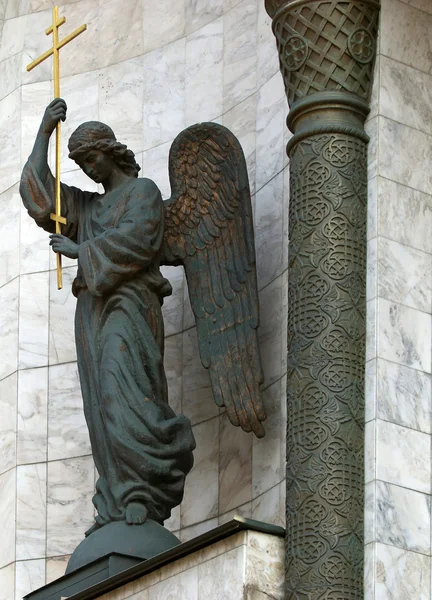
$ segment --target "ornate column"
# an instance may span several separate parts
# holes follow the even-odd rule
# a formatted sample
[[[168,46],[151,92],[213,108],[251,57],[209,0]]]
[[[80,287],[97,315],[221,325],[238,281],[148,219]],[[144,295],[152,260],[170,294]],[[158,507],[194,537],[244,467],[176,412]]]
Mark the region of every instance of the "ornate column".
[[[371,89],[378,27],[379,3],[373,0],[266,0],[266,8],[272,19],[290,111],[288,125],[294,135],[287,147],[291,171],[289,274],[288,371],[286,598],[298,600],[363,600],[364,378],[365,356],[366,220],[367,202],[367,136],[364,129]]]

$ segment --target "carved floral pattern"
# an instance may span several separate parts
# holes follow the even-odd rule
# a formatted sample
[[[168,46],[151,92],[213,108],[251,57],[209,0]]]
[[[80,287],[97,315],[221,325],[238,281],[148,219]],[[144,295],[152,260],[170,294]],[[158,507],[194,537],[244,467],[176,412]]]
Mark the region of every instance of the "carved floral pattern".
[[[291,156],[289,317],[288,328],[288,407],[289,423],[287,435],[287,598],[298,600],[359,600],[363,598],[363,496],[364,476],[363,453],[365,320],[365,255],[366,199],[366,144],[360,140],[343,134],[329,134],[310,137],[295,146]]]

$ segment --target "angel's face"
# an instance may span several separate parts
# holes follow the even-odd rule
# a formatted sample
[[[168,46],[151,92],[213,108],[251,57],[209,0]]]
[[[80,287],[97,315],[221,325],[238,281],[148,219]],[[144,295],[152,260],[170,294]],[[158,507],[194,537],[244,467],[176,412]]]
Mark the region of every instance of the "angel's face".
[[[95,183],[102,183],[109,178],[115,166],[113,158],[109,155],[100,150],[90,150],[79,158],[76,162],[88,177],[90,177]]]

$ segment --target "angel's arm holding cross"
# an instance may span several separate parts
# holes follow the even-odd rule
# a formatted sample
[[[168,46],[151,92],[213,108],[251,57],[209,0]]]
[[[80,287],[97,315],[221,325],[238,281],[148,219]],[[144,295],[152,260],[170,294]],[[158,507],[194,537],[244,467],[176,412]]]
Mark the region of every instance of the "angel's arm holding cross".
[[[62,209],[67,224],[62,226],[63,235],[55,235],[55,223],[49,216],[55,212],[55,181],[48,164],[48,152],[50,138],[58,122],[66,120],[66,103],[61,99],[57,98],[50,103],[45,111],[35,142],[33,149],[23,170],[20,187],[21,196],[30,216],[34,219],[37,224],[51,234],[51,244],[55,252],[60,252],[70,258],[77,258],[79,247],[76,243],[80,198],[85,192],[64,184],[61,185]]]

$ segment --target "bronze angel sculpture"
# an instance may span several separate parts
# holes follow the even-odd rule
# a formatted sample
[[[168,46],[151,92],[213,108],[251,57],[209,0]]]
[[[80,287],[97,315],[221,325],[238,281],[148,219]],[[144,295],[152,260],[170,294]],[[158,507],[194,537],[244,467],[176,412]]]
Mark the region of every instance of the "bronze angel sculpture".
[[[79,375],[93,455],[99,476],[93,500],[97,514],[89,536],[115,521],[137,526],[151,520],[162,525],[182,499],[185,477],[193,465],[194,438],[189,420],[169,407],[163,362],[164,334],[161,305],[172,289],[160,271],[160,265],[184,265],[196,325],[202,363],[209,371],[216,405],[226,408],[231,423],[262,438],[265,413],[259,394],[263,378],[257,338],[258,306],[251,200],[245,159],[237,138],[225,128],[213,123],[198,124],[183,131],[172,144],[169,161],[172,197],[164,202],[154,181],[138,178],[139,169],[132,151],[117,141],[111,128],[99,122],[85,122],[69,138],[69,155],[94,182],[103,184],[103,195],[61,184],[62,210],[67,222],[59,236],[49,215],[54,211],[54,180],[47,163],[48,142],[59,120],[66,120],[66,103],[58,97],[47,107],[32,152],[22,174],[20,191],[25,206],[36,223],[51,233],[52,250],[79,261],[77,275],[72,288],[77,300],[75,328]]]

